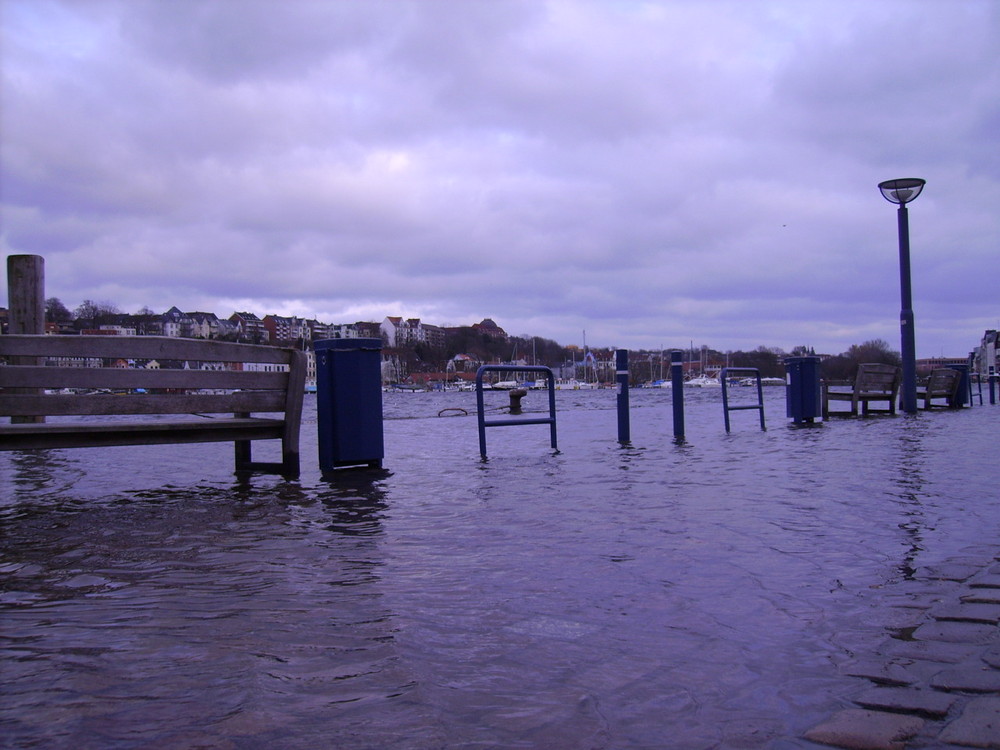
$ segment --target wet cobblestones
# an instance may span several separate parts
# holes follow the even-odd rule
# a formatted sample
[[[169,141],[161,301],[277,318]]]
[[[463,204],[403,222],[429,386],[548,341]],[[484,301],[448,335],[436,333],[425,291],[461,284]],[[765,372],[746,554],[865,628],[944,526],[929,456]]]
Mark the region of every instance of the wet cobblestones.
[[[877,653],[849,664],[843,672],[872,683],[851,698],[856,707],[844,708],[805,733],[804,738],[812,743],[856,750],[907,750],[921,748],[1000,748],[1000,552],[976,566],[965,560],[916,571],[915,580],[930,584],[935,591],[923,591],[900,600],[895,606],[909,610],[920,620],[911,627],[899,628]]]

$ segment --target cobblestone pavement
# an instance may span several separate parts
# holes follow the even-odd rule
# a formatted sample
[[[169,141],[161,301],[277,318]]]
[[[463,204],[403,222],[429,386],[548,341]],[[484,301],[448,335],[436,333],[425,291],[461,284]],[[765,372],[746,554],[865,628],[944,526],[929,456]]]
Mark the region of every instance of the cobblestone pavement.
[[[912,626],[900,628],[872,656],[847,665],[845,672],[859,678],[859,690],[852,698],[854,706],[843,709],[805,733],[805,740],[823,745],[860,750],[907,750],[921,748],[1000,748],[1000,561],[1000,552],[984,558],[971,555],[941,565],[916,570],[912,587],[892,605],[913,613]]]

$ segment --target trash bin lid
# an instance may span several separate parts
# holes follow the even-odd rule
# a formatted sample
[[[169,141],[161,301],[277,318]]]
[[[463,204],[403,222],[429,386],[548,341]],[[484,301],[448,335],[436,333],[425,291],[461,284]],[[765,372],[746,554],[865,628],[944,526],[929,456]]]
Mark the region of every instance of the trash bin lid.
[[[318,340],[313,342],[314,350],[318,352],[331,350],[342,351],[358,350],[369,351],[375,350],[381,351],[383,341],[379,338],[343,338],[341,339],[326,339]]]

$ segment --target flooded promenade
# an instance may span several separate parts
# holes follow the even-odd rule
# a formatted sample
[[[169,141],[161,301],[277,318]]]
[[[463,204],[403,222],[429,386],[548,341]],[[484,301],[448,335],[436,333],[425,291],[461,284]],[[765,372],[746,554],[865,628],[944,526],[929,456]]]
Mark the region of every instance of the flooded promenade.
[[[488,461],[480,461],[474,417],[437,417],[447,407],[475,408],[474,393],[385,394],[385,474],[346,473],[325,482],[317,470],[314,404],[307,400],[301,480],[233,478],[231,445],[158,446],[0,454],[2,747],[55,748],[814,748],[804,735],[855,704],[879,671],[916,658],[892,655],[892,644],[913,648],[937,605],[959,600],[957,569],[970,581],[989,574],[1000,548],[1000,406],[835,421],[795,429],[784,416],[784,388],[766,390],[768,431],[745,412],[725,434],[719,392],[691,392],[687,402],[687,441],[672,440],[670,391],[633,391],[631,446],[617,444],[613,390],[558,393],[559,454],[549,451],[545,426],[491,430]],[[925,715],[908,747],[939,747],[944,719]],[[959,689],[950,717],[974,698]],[[526,408],[543,410],[544,396],[531,392]]]

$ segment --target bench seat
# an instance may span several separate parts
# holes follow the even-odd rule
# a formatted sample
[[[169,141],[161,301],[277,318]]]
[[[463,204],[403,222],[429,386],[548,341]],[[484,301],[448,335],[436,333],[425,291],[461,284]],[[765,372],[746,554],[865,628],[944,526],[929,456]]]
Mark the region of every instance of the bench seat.
[[[70,448],[125,445],[272,439],[281,439],[284,429],[284,421],[280,419],[227,417],[219,419],[168,421],[120,422],[91,422],[31,423],[4,425],[0,433],[0,450],[17,450],[41,448]]]

